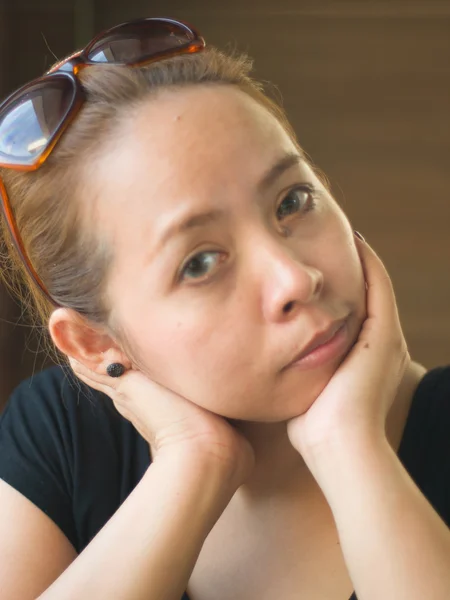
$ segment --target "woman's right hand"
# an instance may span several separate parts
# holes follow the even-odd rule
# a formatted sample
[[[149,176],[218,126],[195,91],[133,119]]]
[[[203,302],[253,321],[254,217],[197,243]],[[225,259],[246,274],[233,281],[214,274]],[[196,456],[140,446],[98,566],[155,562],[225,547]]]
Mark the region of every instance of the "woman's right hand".
[[[109,396],[120,414],[130,421],[143,438],[149,443],[153,461],[169,453],[192,454],[194,460],[216,461],[218,468],[224,468],[224,477],[230,478],[236,489],[248,478],[254,465],[254,454],[250,443],[231,425],[223,418],[201,407],[150,379],[138,370],[131,369],[118,378],[113,378],[107,375],[101,375],[89,369],[74,359],[69,359],[73,372],[87,385]]]

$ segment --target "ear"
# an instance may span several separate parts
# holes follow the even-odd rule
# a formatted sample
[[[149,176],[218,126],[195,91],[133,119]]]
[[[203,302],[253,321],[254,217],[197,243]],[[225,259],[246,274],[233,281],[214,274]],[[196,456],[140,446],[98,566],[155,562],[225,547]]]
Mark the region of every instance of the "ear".
[[[105,374],[108,365],[117,362],[123,364],[127,369],[131,368],[131,361],[119,346],[105,326],[97,325],[88,321],[74,311],[66,308],[58,308],[52,313],[49,323],[50,334],[55,345],[62,353],[76,360],[89,369],[99,374]]]

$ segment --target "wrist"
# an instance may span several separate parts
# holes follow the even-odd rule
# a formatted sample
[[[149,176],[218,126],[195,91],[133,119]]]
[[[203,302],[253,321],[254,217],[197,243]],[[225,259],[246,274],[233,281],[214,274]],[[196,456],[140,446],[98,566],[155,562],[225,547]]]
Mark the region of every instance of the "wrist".
[[[309,469],[322,488],[342,485],[342,480],[348,473],[353,477],[358,477],[363,471],[367,471],[367,464],[376,456],[385,457],[393,453],[385,434],[372,431],[351,431],[340,429],[319,443],[309,445],[302,455]]]
[[[225,494],[229,493],[233,494],[240,485],[237,481],[235,464],[231,461],[224,460],[220,458],[215,457],[212,453],[204,452],[200,449],[195,448],[183,449],[171,447],[160,450],[153,460],[151,467],[156,466],[167,473],[172,477],[176,477],[182,484],[188,486],[199,486],[204,490],[206,481],[212,493]]]

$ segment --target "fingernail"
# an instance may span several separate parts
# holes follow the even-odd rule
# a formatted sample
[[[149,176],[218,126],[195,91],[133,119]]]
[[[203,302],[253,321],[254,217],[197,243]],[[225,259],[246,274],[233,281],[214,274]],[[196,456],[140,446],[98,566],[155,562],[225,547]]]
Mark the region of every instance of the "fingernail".
[[[354,233],[356,237],[357,237],[364,242],[365,242],[365,238],[357,231],[355,229]]]

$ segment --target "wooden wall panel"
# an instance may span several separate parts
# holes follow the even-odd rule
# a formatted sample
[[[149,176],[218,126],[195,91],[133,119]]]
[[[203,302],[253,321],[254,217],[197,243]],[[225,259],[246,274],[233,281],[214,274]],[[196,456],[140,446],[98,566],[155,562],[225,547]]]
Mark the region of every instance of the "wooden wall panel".
[[[404,327],[413,356],[429,367],[450,362],[450,172],[450,7],[449,1],[381,0],[377,2],[308,0],[262,0],[251,5],[238,0],[215,2],[211,0],[153,0],[129,0],[122,2],[95,0],[89,19],[78,19],[78,39],[83,36],[80,27],[100,29],[138,16],[173,16],[191,21],[203,32],[208,42],[223,47],[235,47],[248,52],[255,58],[256,75],[276,84],[282,93],[284,104],[303,146],[329,177],[336,195],[354,224],[382,256],[393,278]],[[3,0],[12,15],[5,34],[5,20],[0,1],[0,89],[2,93],[42,71],[53,60],[41,37],[42,31],[55,53],[60,56],[73,50],[74,5],[80,6],[89,0],[15,0]],[[21,51],[11,52],[13,41],[26,40]],[[20,375],[28,373],[30,361],[21,363]],[[0,330],[4,347],[9,347],[4,330]],[[0,318],[5,317],[0,304]]]

